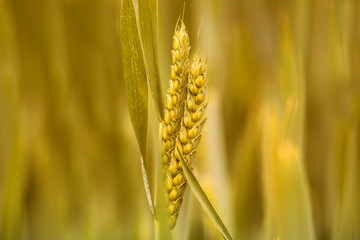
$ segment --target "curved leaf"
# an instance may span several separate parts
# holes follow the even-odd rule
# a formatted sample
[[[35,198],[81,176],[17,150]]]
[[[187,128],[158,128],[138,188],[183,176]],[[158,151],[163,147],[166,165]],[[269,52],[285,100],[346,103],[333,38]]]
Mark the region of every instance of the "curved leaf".
[[[182,155],[178,148],[178,146],[176,146],[176,151],[178,151],[180,157],[181,165],[183,169],[186,178],[194,194],[198,200],[205,211],[211,219],[221,233],[225,240],[226,239],[231,240],[233,239],[228,230],[208,198],[197,180],[188,166],[184,160]]]
[[[152,94],[154,99],[159,121],[163,121],[164,117],[164,102],[161,83],[159,75],[158,57],[157,42],[157,29],[158,7],[158,0],[138,0],[138,9],[140,25],[141,33],[141,37],[145,60],[145,64],[147,72],[149,82]]]
[[[142,171],[145,189],[151,211],[154,216],[155,214],[151,196],[149,183],[146,172],[144,160],[145,162],[147,159],[147,139],[148,117],[148,91],[146,70],[137,25],[134,5],[132,0],[123,0],[121,7],[120,29],[121,33],[121,55],[123,75],[125,83],[127,103],[133,128],[134,128],[137,141],[141,154],[141,161]]]

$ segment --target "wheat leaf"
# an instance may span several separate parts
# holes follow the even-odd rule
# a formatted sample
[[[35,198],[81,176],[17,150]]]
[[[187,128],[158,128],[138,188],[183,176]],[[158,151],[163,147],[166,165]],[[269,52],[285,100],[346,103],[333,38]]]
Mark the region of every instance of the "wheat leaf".
[[[122,62],[123,78],[125,82],[127,104],[130,115],[132,125],[134,129],[141,156],[140,158],[145,189],[151,212],[155,217],[155,213],[152,201],[150,189],[144,162],[147,160],[147,139],[148,117],[148,94],[147,77],[141,44],[136,21],[135,8],[132,0],[123,0],[121,7],[120,29],[121,33],[121,58]]]
[[[153,97],[154,99],[159,121],[163,121],[164,117],[164,102],[161,83],[159,75],[158,57],[157,40],[157,29],[158,7],[158,0],[138,0],[138,9],[141,33],[141,37],[145,60],[145,64],[147,72],[147,75]]]
[[[198,200],[205,211],[216,226],[221,233],[224,238],[224,239],[231,240],[233,239],[228,230],[208,198],[202,188],[185,161],[184,160],[182,155],[177,146],[176,145],[176,149],[179,154],[182,167],[186,178],[194,194]]]

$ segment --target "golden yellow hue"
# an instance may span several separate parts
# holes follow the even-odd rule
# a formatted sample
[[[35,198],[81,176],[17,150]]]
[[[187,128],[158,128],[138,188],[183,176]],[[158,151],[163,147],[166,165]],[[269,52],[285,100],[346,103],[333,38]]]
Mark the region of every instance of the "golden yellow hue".
[[[193,49],[201,48],[201,59],[206,60],[208,82],[207,93],[206,123],[203,129],[188,131],[192,138],[201,131],[202,135],[193,164],[193,172],[232,235],[236,239],[335,239],[360,239],[360,151],[360,2],[355,0],[276,0],[197,0],[186,2],[184,21]],[[141,172],[140,153],[130,118],[122,67],[137,67],[121,60],[122,53],[121,34],[131,29],[122,29],[120,12],[122,0],[91,1],[85,0],[0,0],[0,239],[72,240],[95,239],[155,239],[154,221],[148,205]],[[152,78],[156,79],[156,66],[164,90],[169,88],[169,77],[177,77],[178,71],[170,54],[173,44],[174,27],[183,8],[183,1],[159,1],[157,22],[147,11],[154,8],[142,8],[144,18],[137,14],[137,27],[147,23],[146,19],[153,19],[144,39],[158,40],[158,55],[152,46],[140,46],[149,50],[148,59],[159,57],[158,65],[154,62]],[[184,174],[173,177],[167,187],[172,200],[183,198],[176,225],[171,232],[172,239],[222,239],[221,235],[196,199],[189,186],[186,191],[172,192],[174,183],[179,186],[184,182]],[[161,146],[163,136],[159,137],[159,119],[151,89],[166,101],[166,91],[148,87],[148,106],[140,109],[148,112],[148,121],[143,120],[141,136],[147,136],[146,164],[151,192],[156,192],[154,183],[156,163],[162,166]],[[179,207],[178,202],[169,210],[176,213]],[[198,39],[197,34],[201,20],[202,26]],[[203,114],[192,118],[201,121]],[[173,127],[179,131],[181,123]]]
[[[167,209],[169,216],[170,214],[169,224],[171,229],[175,226],[181,204],[185,186],[185,179],[182,173],[181,165],[177,159],[175,159],[175,145],[178,138],[180,127],[183,121],[185,103],[187,95],[187,90],[189,66],[189,56],[190,46],[189,37],[184,24],[181,20],[177,25],[174,33],[173,40],[172,60],[171,71],[170,86],[167,92],[166,99],[165,119],[162,125],[162,146],[161,150],[162,158],[162,162],[166,170],[165,185],[165,189],[168,194],[169,205]]]

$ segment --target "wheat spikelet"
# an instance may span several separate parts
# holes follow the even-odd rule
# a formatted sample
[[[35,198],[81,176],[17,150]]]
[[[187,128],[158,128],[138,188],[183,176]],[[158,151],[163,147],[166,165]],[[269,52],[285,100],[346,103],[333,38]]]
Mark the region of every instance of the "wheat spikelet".
[[[172,229],[175,225],[178,211],[180,207],[183,190],[181,186],[177,186],[175,183],[183,181],[178,178],[184,178],[182,174],[182,169],[177,167],[177,162],[174,156],[175,142],[178,137],[181,124],[183,120],[185,103],[187,96],[187,87],[189,67],[189,54],[190,48],[189,37],[183,22],[182,21],[176,26],[173,41],[172,59],[170,85],[166,97],[166,105],[164,122],[161,124],[162,142],[162,147],[161,151],[162,157],[162,163],[166,170],[166,179],[165,188],[168,194],[169,208],[175,205],[175,211],[171,211],[169,222]]]

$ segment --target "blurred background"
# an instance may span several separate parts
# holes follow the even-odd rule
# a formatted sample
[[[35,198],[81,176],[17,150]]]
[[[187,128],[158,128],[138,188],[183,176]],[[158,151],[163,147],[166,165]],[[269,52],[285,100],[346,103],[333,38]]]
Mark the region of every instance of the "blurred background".
[[[198,48],[208,64],[209,90],[208,117],[194,170],[195,174],[235,239],[360,239],[360,158],[359,154],[360,70],[360,2],[355,0],[275,0],[194,0],[186,1],[185,22],[189,32],[193,55]],[[50,1],[0,0],[0,239],[154,239],[154,227],[143,187],[138,150],[126,104],[120,57],[120,0],[54,0]],[[176,228],[172,231],[173,239],[222,239],[220,235],[188,188]],[[183,0],[169,1],[159,0],[159,47],[160,69],[164,95],[169,84],[172,38],[176,22],[183,10]],[[159,155],[158,126],[153,100],[149,97],[149,155],[152,159],[151,179],[154,179],[155,162]],[[199,38],[196,34],[202,21]]]

